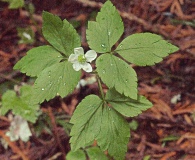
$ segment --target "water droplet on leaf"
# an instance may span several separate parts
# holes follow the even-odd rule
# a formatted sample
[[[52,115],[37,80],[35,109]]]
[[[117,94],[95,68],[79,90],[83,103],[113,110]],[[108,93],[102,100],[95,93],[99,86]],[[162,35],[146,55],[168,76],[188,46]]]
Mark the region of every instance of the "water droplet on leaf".
[[[106,45],[105,44],[101,44],[101,47],[104,49],[102,50],[106,50]]]
[[[50,79],[51,75],[50,76],[51,72],[51,71],[48,72],[48,76]]]

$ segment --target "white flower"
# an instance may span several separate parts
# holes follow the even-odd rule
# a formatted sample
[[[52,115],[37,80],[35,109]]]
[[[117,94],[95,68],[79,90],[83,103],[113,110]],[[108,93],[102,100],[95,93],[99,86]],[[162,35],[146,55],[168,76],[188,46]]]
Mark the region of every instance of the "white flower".
[[[97,57],[97,53],[93,50],[90,50],[85,53],[87,54],[84,54],[84,51],[82,47],[79,47],[74,49],[74,54],[71,54],[69,57],[68,61],[72,63],[73,63],[73,67],[75,71],[79,71],[81,68],[85,71],[88,72],[92,72],[92,66],[89,64]]]
[[[29,128],[27,121],[23,119],[23,118],[19,116],[16,116],[12,119],[11,124],[9,128],[9,131],[7,132],[6,133],[7,136],[9,136],[11,141],[16,141],[20,138],[22,141],[26,142],[30,139],[29,138],[32,134]]]

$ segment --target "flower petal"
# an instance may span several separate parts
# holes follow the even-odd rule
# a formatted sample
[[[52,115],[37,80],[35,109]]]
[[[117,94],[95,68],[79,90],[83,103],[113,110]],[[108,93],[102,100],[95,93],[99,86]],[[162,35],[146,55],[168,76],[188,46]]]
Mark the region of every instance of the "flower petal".
[[[97,54],[94,50],[90,50],[86,52],[85,57],[87,62],[92,62],[95,58],[96,60]]]
[[[21,140],[25,142],[27,142],[28,141],[30,136],[32,136],[32,134],[29,128],[27,121],[23,119],[23,120],[20,125],[20,129],[19,134]]]
[[[78,55],[84,54],[84,51],[82,47],[76,47],[78,48],[74,48],[74,53]]]
[[[68,59],[69,62],[74,63],[78,62],[78,55],[76,54],[71,54]]]
[[[88,63],[83,63],[85,64],[81,64],[82,69],[86,72],[92,72],[92,66]]]
[[[75,71],[79,71],[82,67],[79,62],[77,62],[73,64],[73,68]]]

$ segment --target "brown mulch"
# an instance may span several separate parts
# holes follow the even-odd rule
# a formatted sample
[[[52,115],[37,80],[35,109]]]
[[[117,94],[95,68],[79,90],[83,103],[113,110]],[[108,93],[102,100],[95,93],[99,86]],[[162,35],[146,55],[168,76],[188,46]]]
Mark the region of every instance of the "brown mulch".
[[[151,32],[161,35],[173,44],[178,46],[180,50],[164,59],[163,62],[150,67],[143,67],[133,66],[137,72],[139,81],[139,92],[153,102],[153,107],[140,115],[127,121],[136,120],[139,125],[137,130],[131,132],[131,138],[128,145],[128,151],[126,155],[126,160],[142,160],[145,156],[149,155],[152,160],[195,160],[195,29],[195,4],[194,0],[117,0],[112,0],[122,16],[125,27],[125,31],[123,38],[134,33],[145,32]],[[42,21],[41,12],[45,10],[57,15],[70,21],[79,21],[81,25],[76,28],[81,36],[82,44],[86,49],[88,48],[85,35],[87,20],[94,20],[94,16],[99,10],[102,4],[103,0],[96,0],[92,1],[84,0],[34,0],[32,1],[37,11],[33,14],[33,18],[39,27],[35,26],[28,13],[23,9],[12,10],[8,9],[7,3],[0,2],[0,85],[4,85],[7,82],[14,82],[18,77],[23,81],[27,81],[29,78],[12,69],[15,63],[24,56],[29,49],[46,43],[40,32]],[[62,159],[63,156],[67,154],[70,149],[69,142],[69,138],[62,128],[56,124],[55,114],[65,113],[71,117],[77,103],[86,95],[92,93],[97,93],[96,85],[90,85],[77,91],[71,95],[63,99],[55,99],[48,103],[44,103],[42,109],[43,113],[47,115],[51,121],[51,129],[53,134],[51,135],[44,131],[39,138],[34,133],[29,143],[17,142],[11,142],[5,133],[9,126],[9,121],[5,116],[0,116],[0,136],[10,145],[6,151],[0,144],[0,159],[4,160],[19,159],[28,160],[40,159],[47,160]],[[30,25],[35,33],[36,42],[32,45],[28,44],[18,44],[17,27],[26,27]],[[174,103],[171,103],[171,99],[176,95],[181,95],[181,99]],[[163,141],[163,139],[170,136],[177,136],[178,140]],[[0,99],[4,91],[0,90]]]

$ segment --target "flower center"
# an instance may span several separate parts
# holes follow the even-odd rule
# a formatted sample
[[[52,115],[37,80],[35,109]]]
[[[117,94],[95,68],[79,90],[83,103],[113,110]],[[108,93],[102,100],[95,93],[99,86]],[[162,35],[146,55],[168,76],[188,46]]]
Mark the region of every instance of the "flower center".
[[[85,63],[86,62],[86,58],[82,55],[79,55],[78,58],[78,62],[81,63]]]

